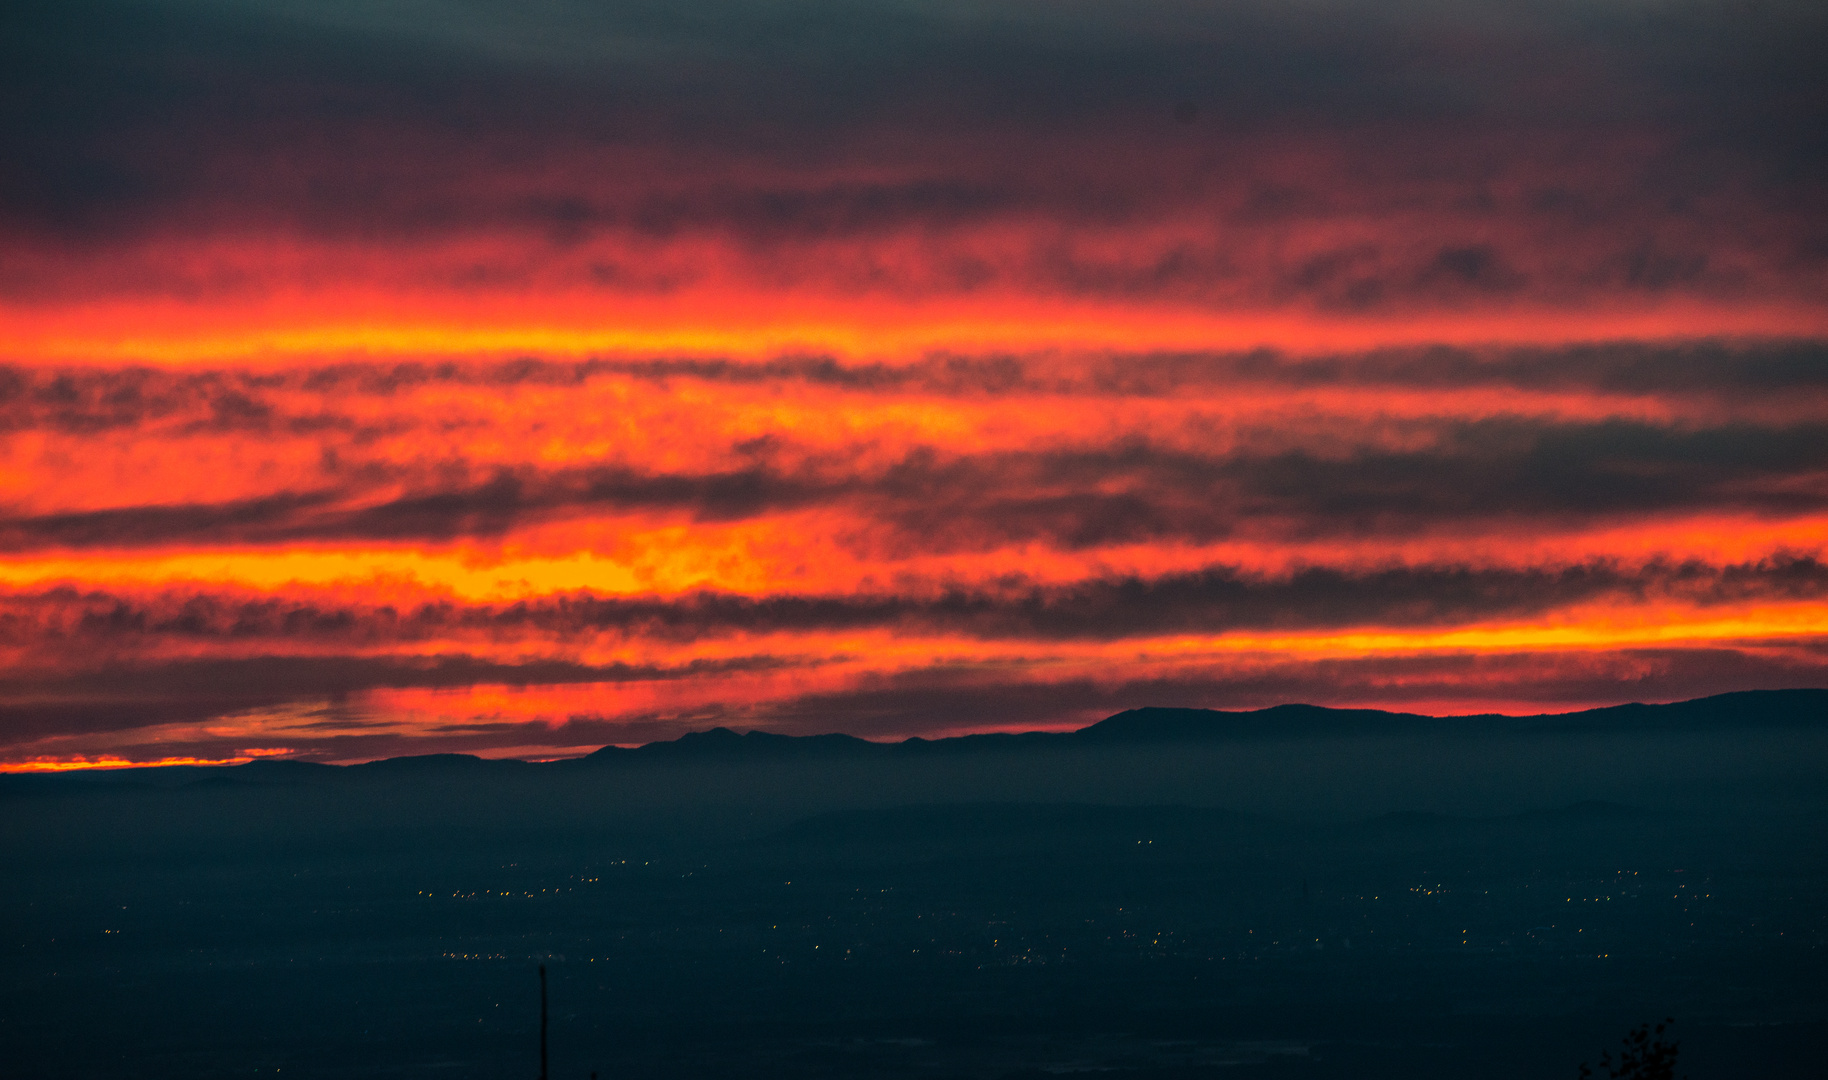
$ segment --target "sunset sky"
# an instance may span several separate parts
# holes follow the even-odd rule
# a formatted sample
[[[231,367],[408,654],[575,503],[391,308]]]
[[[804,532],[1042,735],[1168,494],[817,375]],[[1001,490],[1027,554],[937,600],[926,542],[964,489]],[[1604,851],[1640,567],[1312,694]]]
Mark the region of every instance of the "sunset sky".
[[[431,751],[550,758],[716,726],[883,738],[1077,726],[1141,704],[1249,708],[1293,701],[1444,713],[1530,713],[1828,682],[1828,7],[1776,2],[1234,2],[339,0],[8,3],[0,44],[0,769],[287,755],[342,762]]]

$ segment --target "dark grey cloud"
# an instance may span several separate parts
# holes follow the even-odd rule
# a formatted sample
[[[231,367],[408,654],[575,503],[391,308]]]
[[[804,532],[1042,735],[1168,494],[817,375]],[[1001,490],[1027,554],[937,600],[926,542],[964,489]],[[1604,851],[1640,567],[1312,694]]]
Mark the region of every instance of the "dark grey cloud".
[[[589,665],[557,660],[503,663],[465,655],[422,657],[274,656],[112,664],[74,675],[14,671],[0,681],[0,731],[15,739],[61,733],[93,732],[184,720],[287,701],[328,699],[364,690],[465,687],[480,684],[519,686],[691,679],[720,674],[770,670],[786,666],[786,661],[766,656],[695,660],[679,665]]]
[[[554,597],[500,605],[439,602],[406,607],[201,593],[149,598],[62,589],[8,598],[0,608],[0,643],[19,649],[56,649],[70,663],[89,651],[103,658],[172,642],[260,642],[269,648],[302,649],[398,646],[459,636],[479,642],[534,640],[563,643],[607,631],[651,641],[689,642],[732,635],[885,629],[899,632],[1014,640],[1115,639],[1137,636],[1246,630],[1457,625],[1480,620],[1529,620],[1552,610],[1587,602],[1668,602],[1704,606],[1750,602],[1796,602],[1828,598],[1828,567],[1813,557],[1791,556],[1742,563],[1656,562],[1630,568],[1606,560],[1559,566],[1488,568],[1446,565],[1354,570],[1315,566],[1272,578],[1223,567],[1151,578],[1113,577],[1049,587],[1012,579],[930,595],[747,595],[706,592],[672,598]],[[456,681],[566,682],[609,679],[600,669],[574,666],[473,670],[452,659],[427,667],[350,667],[340,659],[332,665],[364,687],[374,678],[408,678],[410,685],[449,685]],[[286,662],[259,678],[327,686],[311,661]],[[210,685],[241,687],[240,676],[209,674]],[[663,677],[631,668],[627,678]]]
[[[1784,222],[1759,234],[1766,272],[1820,273],[1825,77],[1818,62],[1828,27],[1811,5],[1708,3],[1654,6],[1257,4],[973,5],[969,13],[937,4],[428,4],[407,10],[338,4],[73,2],[9,4],[0,73],[0,230],[69,251],[160,230],[237,232],[256,222],[350,240],[506,229],[560,249],[601,231],[649,238],[708,232],[755,246],[1001,219],[1120,223],[1182,210],[1235,223],[1384,216],[1426,200],[1468,227],[1417,252],[1339,247],[1292,266],[1277,287],[1328,306],[1369,307],[1412,293],[1448,302],[1553,286],[1511,247],[1531,230],[1486,226],[1523,220],[1608,238],[1579,274],[1611,273],[1614,287],[1731,289],[1737,265],[1710,248],[1751,220]],[[1176,246],[1131,265],[1043,250],[1020,271],[961,268],[960,288],[979,272],[1015,273],[1031,286],[1073,290],[1207,294],[1230,272],[1221,247]],[[1274,167],[1276,141],[1297,134],[1331,150],[1301,168]],[[49,286],[12,262],[0,284],[19,297]],[[1644,223],[1678,218],[1708,235],[1698,243]],[[146,287],[228,289],[259,284],[201,279]],[[1579,148],[1626,155],[1583,174]],[[513,281],[507,261],[476,276]],[[1174,118],[1179,102],[1196,104],[1194,124]]]
[[[1639,342],[1578,343],[1553,348],[1523,347],[1484,350],[1441,346],[1316,357],[1280,357],[1266,352],[1219,366],[1215,375],[1298,385],[1435,389],[1482,388],[1648,395],[1666,399],[1690,395],[1734,401],[1767,397],[1791,398],[1828,392],[1828,351],[1819,341],[1756,341],[1702,340],[1677,343]],[[1160,377],[1200,379],[1204,374],[1200,357],[1162,358]]]
[[[1774,428],[1739,423],[1691,429],[1624,420],[1580,424],[1499,418],[1422,426],[1434,445],[1397,451],[1375,446],[1325,451],[1299,446],[1210,456],[1138,443],[1109,449],[988,455],[951,459],[916,453],[872,483],[859,501],[931,550],[965,549],[1036,540],[1074,549],[1159,539],[1210,541],[1232,536],[1241,526],[1298,536],[1363,535],[1502,519],[1571,521],[1706,508],[1794,513],[1819,509],[1825,496],[1813,480],[1828,464],[1828,425],[1810,423]]]
[[[533,470],[498,469],[485,479],[376,499],[373,492],[385,485],[267,496],[221,503],[146,506],[0,518],[0,552],[44,548],[135,547],[187,543],[276,543],[359,539],[444,541],[465,538],[499,538],[521,524],[611,510],[677,510],[700,520],[731,520],[837,498],[853,485],[839,479],[801,478],[760,468],[691,475],[657,475],[624,468],[605,467],[543,474]]]
[[[468,388],[505,393],[520,388],[585,388],[609,379],[637,379],[661,389],[694,383],[821,388],[860,396],[913,394],[963,398],[1023,394],[1135,399],[1236,391],[1241,387],[1434,391],[1479,389],[1648,396],[1694,405],[1793,404],[1828,396],[1828,346],[1813,340],[1702,340],[1678,343],[1618,342],[1482,349],[1442,346],[1296,355],[1271,350],[1064,356],[935,354],[912,362],[841,361],[825,355],[782,356],[763,361],[667,357],[625,360],[337,364],[277,370],[45,369],[0,365],[0,432],[46,431],[72,435],[144,432],[170,436],[229,434],[336,437],[354,446],[387,434],[413,430],[438,419],[395,411],[378,420],[374,408],[350,408],[429,390]]]
[[[1569,521],[1706,510],[1806,513],[1828,506],[1819,478],[1828,468],[1828,423],[1678,425],[1632,420],[1571,422],[1503,417],[1417,421],[1406,432],[1421,448],[1395,450],[1379,445],[1375,432],[1319,449],[1283,438],[1212,455],[1137,441],[1106,448],[948,454],[921,446],[873,474],[856,470],[850,457],[828,451],[776,465],[765,452],[724,470],[668,474],[627,466],[471,468],[454,461],[431,471],[382,466],[354,470],[349,482],[327,475],[325,488],[222,503],[136,506],[49,514],[0,516],[0,550],[347,540],[440,540],[502,536],[519,526],[609,512],[664,511],[703,521],[734,520],[816,506],[840,507],[863,522],[875,522],[928,550],[964,550],[1033,540],[1071,549],[1166,539],[1209,541],[1231,536],[1243,524],[1288,535],[1358,535],[1512,519]]]
[[[173,698],[116,698],[94,689],[84,695],[45,700],[0,701],[0,745],[8,749],[59,736],[103,735],[168,724],[196,723],[248,709],[280,705],[286,700],[282,694],[237,695],[212,693],[192,686]],[[167,752],[176,756],[186,751],[176,750]]]

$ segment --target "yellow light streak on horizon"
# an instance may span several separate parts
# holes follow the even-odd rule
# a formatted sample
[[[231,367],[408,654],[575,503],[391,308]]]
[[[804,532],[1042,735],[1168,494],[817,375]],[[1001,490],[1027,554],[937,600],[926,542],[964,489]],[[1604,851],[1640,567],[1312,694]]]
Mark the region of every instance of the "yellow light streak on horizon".
[[[341,356],[685,355],[754,358],[808,351],[846,356],[919,355],[941,349],[1249,349],[1263,347],[1330,349],[1429,344],[1548,344],[1621,339],[1673,339],[1703,336],[1804,337],[1828,334],[1828,314],[1809,308],[1765,307],[1579,312],[1533,311],[1470,315],[1432,313],[1353,320],[1309,314],[1223,313],[1168,309],[1142,311],[1089,305],[1004,305],[1004,313],[979,314],[962,305],[945,305],[960,314],[915,308],[882,317],[731,320],[711,326],[702,309],[685,314],[630,312],[606,326],[603,319],[464,325],[462,318],[277,325],[270,319],[251,319],[258,327],[234,333],[179,329],[167,334],[95,332],[96,325],[144,326],[143,322],[109,310],[90,317],[64,313],[81,331],[36,326],[39,320],[0,310],[0,339],[17,362],[183,365]],[[191,312],[196,321],[217,326],[233,309]],[[763,305],[778,297],[743,297]]]
[[[63,557],[0,562],[0,583],[17,588],[69,583],[80,587],[195,584],[234,585],[261,590],[277,590],[294,586],[325,588],[352,586],[396,587],[413,592],[443,592],[471,601],[508,600],[538,593],[586,590],[616,595],[654,592],[656,581],[619,562],[584,552],[562,557],[492,561],[473,552],[429,553],[416,551],[334,550],[308,550],[199,552],[103,558]],[[691,577],[672,586],[682,589],[691,587]]]
[[[97,757],[59,758],[35,758],[20,762],[0,763],[0,773],[42,773],[63,772],[92,769],[132,769],[177,766],[228,766],[245,764],[256,759],[249,756],[240,756],[218,759],[207,759],[188,757],[170,757],[152,760],[138,761],[111,755]]]
[[[837,539],[860,523],[846,516],[811,511],[727,524],[659,524],[643,519],[553,523],[528,529],[513,545],[460,544],[447,547],[326,546],[67,551],[0,557],[0,589],[74,588],[249,590],[262,593],[296,590],[365,594],[380,602],[450,599],[493,604],[578,592],[612,596],[669,596],[704,590],[750,595],[920,595],[985,582],[1020,580],[1036,587],[1112,577],[1152,577],[1218,568],[1272,581],[1312,565],[1379,571],[1398,566],[1455,566],[1471,571],[1522,566],[1551,572],[1601,559],[1624,570],[1661,561],[1752,562],[1768,558],[1821,557],[1828,540],[1828,516],[1769,521],[1751,517],[1711,515],[1519,536],[1499,522],[1477,531],[1385,538],[1286,540],[1274,535],[1201,544],[1131,544],[1074,553],[1038,543],[964,552],[903,552],[887,558]]]
[[[1248,632],[1122,638],[1110,641],[1016,638],[1005,641],[957,636],[927,636],[890,631],[840,635],[812,634],[746,638],[712,649],[695,646],[690,656],[726,659],[767,650],[767,645],[801,645],[800,655],[868,670],[916,670],[940,664],[1038,668],[1085,662],[1147,664],[1246,654],[1332,658],[1463,652],[1508,653],[1548,650],[1581,651],[1687,643],[1787,640],[1828,637],[1828,604],[1806,602],[1738,609],[1730,614],[1711,616],[1689,609],[1674,613],[1665,608],[1632,616],[1634,608],[1577,609],[1558,613],[1555,624],[1517,622],[1435,629],[1367,628],[1274,633]]]

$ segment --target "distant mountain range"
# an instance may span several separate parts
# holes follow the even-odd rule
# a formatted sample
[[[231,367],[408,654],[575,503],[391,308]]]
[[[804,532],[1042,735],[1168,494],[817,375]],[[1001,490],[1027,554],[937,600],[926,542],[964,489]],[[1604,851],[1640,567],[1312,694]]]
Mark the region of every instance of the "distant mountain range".
[[[741,733],[719,727],[633,748],[607,746],[584,757],[544,763],[449,754],[408,756],[343,766],[268,758],[237,766],[85,771],[58,775],[0,775],[4,787],[78,782],[177,782],[316,776],[420,776],[553,770],[574,772],[644,763],[840,759],[883,759],[1144,745],[1409,735],[1438,737],[1560,735],[1699,731],[1828,725],[1828,689],[1792,689],[1730,693],[1673,704],[1631,704],[1566,713],[1517,717],[1494,714],[1449,717],[1295,704],[1245,711],[1147,707],[1124,711],[1078,731],[985,734],[883,743],[841,734],[792,736],[760,731]]]
[[[915,737],[896,743],[873,742],[847,735],[790,736],[760,731],[739,733],[720,727],[634,748],[607,746],[583,758],[555,764],[578,766],[622,761],[963,753],[1043,747],[1152,744],[1240,739],[1275,739],[1423,734],[1441,735],[1562,734],[1828,725],[1828,688],[1737,692],[1672,704],[1630,704],[1566,713],[1517,717],[1497,714],[1443,717],[1365,709],[1342,709],[1296,704],[1244,711],[1148,707],[1124,711],[1078,731],[980,734],[930,740]]]

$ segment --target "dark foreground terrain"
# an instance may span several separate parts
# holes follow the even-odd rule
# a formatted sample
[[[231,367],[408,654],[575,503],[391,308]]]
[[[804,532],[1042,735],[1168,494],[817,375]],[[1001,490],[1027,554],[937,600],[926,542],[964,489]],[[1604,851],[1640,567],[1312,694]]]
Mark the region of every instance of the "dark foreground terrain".
[[[1689,1077],[1820,1077],[1828,1034],[1828,693],[1801,692],[1529,721],[1446,721],[1295,709],[1273,714],[1130,713],[1079,735],[976,739],[896,747],[715,735],[552,766],[415,758],[345,769],[288,764],[0,780],[0,1073],[8,1077],[533,1076],[537,1074],[538,962],[549,968],[553,1077],[1036,1077],[1087,1073],[1117,1078],[1570,1077],[1638,1022],[1674,1016]]]

